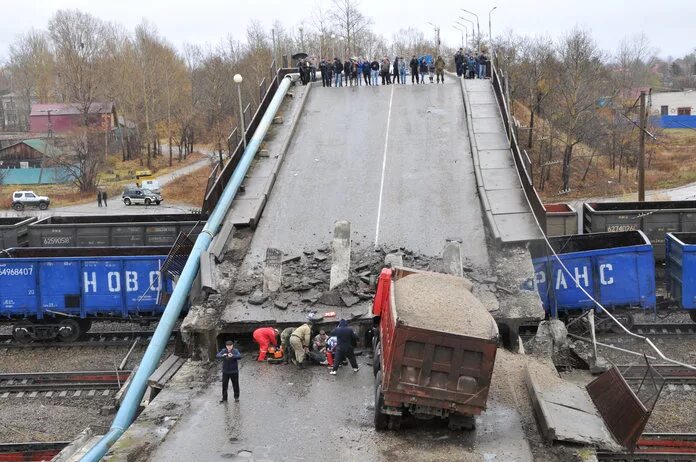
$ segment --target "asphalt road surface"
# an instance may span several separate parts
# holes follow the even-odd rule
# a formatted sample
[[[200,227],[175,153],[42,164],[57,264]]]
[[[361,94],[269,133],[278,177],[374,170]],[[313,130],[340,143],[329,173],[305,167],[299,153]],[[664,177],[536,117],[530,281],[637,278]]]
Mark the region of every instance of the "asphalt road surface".
[[[445,85],[418,85],[336,88],[312,88],[295,134],[253,239],[248,263],[255,265],[264,256],[267,247],[276,247],[289,254],[325,246],[331,241],[335,222],[339,220],[351,221],[353,245],[401,247],[428,255],[439,255],[447,238],[462,238],[464,254],[475,266],[488,267],[488,260],[482,219],[469,147],[461,91],[457,81],[449,79]]]
[[[223,461],[227,460],[270,461],[315,461],[322,460],[345,461],[502,461],[519,462],[532,460],[528,444],[524,440],[518,413],[489,400],[489,408],[477,421],[477,430],[451,432],[443,421],[404,421],[401,431],[376,432],[373,427],[374,381],[370,358],[358,356],[359,372],[355,373],[348,367],[339,369],[337,376],[330,376],[324,366],[313,366],[301,371],[296,366],[273,365],[254,362],[247,353],[240,370],[240,403],[234,403],[230,386],[230,402],[218,404],[221,394],[219,380],[213,383],[191,403],[191,410],[177,425],[150,457],[151,461]]]

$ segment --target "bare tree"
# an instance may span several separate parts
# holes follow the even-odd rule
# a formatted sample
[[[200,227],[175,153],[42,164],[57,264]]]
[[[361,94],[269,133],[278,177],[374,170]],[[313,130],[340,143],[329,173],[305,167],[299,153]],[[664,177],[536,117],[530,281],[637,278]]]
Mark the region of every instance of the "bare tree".
[[[371,20],[363,15],[359,8],[359,2],[356,0],[332,0],[332,6],[329,12],[329,17],[333,25],[339,31],[339,36],[345,40],[345,51],[349,53],[357,53],[355,45],[356,37],[368,31],[371,24]]]
[[[105,26],[102,21],[86,13],[76,10],[58,10],[49,22],[48,29],[55,49],[57,74],[63,92],[66,100],[77,103],[82,113],[85,127],[89,122],[89,113],[90,105],[97,100],[98,92],[105,76],[100,67],[100,63],[105,53]]]
[[[102,143],[102,132],[86,127],[78,127],[65,137],[65,148],[60,151],[50,149],[46,164],[61,167],[66,173],[69,179],[78,187],[81,192],[91,192],[96,189],[98,176],[104,165],[104,157],[99,154]]]
[[[41,103],[49,102],[53,94],[53,82],[54,60],[46,34],[40,31],[31,31],[25,35],[22,35],[10,45],[10,67],[13,78],[13,87],[24,99],[23,105],[26,113],[20,116],[21,120],[28,120],[31,103],[35,100]]]
[[[555,109],[552,119],[561,136],[564,148],[562,168],[562,188],[567,191],[570,187],[570,171],[574,147],[596,134],[601,121],[597,106],[597,102],[608,79],[606,70],[603,66],[603,57],[590,36],[584,31],[576,29],[564,38],[559,44],[558,51],[559,61],[558,78],[555,85],[554,98]]]

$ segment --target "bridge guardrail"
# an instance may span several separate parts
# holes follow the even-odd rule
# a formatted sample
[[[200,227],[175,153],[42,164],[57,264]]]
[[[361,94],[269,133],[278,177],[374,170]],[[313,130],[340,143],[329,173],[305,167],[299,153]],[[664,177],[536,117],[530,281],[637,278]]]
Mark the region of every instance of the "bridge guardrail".
[[[219,175],[213,180],[211,175],[206,192],[202,209],[204,214],[210,214],[231,177],[241,158],[244,151],[244,144],[241,136],[236,146],[230,153],[229,159],[221,169]],[[248,142],[256,130],[278,87],[281,80],[288,74],[296,72],[295,68],[279,68],[275,74],[260,102],[260,103],[253,116],[246,124],[245,136]],[[246,108],[251,108],[249,103]],[[265,79],[262,83],[265,87]]]
[[[516,130],[514,126],[509,108],[509,98],[507,82],[504,75],[495,63],[496,59],[491,62],[491,77],[494,91],[506,130],[514,160],[520,174],[521,183],[526,196],[538,223],[542,230],[546,231],[546,211],[542,202],[533,184],[532,167],[531,161],[526,151],[520,149],[517,140]]]

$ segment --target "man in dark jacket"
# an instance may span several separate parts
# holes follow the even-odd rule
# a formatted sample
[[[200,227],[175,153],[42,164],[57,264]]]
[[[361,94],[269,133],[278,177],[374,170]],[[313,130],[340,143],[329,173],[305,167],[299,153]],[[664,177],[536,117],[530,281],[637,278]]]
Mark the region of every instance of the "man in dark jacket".
[[[400,61],[398,57],[398,56],[394,58],[393,67],[393,73],[392,71],[393,79],[393,83],[396,84],[401,83],[399,79],[399,65]]]
[[[224,348],[217,353],[216,358],[223,360],[222,365],[222,398],[220,403],[226,402],[228,397],[228,381],[232,381],[235,402],[239,402],[239,396],[238,365],[238,360],[241,359],[241,355],[239,351],[235,349],[232,341],[227,341]]]
[[[412,58],[409,63],[410,70],[411,76],[412,84],[418,84],[419,82],[419,64],[418,60],[414,54]],[[414,79],[415,77],[415,81],[414,83]]]
[[[346,320],[342,319],[339,323],[339,326],[329,335],[337,337],[337,345],[335,358],[333,367],[329,374],[336,375],[338,367],[347,357],[352,367],[354,372],[358,372],[359,368],[354,353],[354,346],[357,342],[357,336],[351,327],[349,327]]]
[[[329,87],[331,86],[331,82],[328,67],[329,69],[329,65],[326,60],[327,59],[322,59],[320,63],[319,68],[321,74],[322,80],[322,86],[325,87]]]
[[[380,64],[375,58],[370,64],[372,85],[374,86],[378,85],[378,77],[380,69]]]
[[[334,86],[337,87],[342,87],[343,85],[343,78],[342,74],[343,70],[343,64],[337,56],[334,61],[333,68],[334,75],[335,77],[335,81]]]

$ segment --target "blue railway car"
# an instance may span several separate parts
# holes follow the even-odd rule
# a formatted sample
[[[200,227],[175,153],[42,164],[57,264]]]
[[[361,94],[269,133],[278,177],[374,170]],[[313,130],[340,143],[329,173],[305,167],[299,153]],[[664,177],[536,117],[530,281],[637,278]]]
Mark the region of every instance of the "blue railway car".
[[[667,233],[665,240],[665,252],[666,256],[665,279],[666,287],[671,300],[677,304],[681,309],[687,310],[692,320],[696,323],[696,233],[690,232],[682,233]]]
[[[532,243],[530,249],[535,270],[535,283],[545,309],[548,315],[553,316],[559,315],[564,316],[574,311],[586,310],[595,307],[594,303],[576,285],[573,279],[577,280],[586,292],[608,309],[632,308],[655,309],[656,305],[655,270],[652,244],[641,230],[627,232],[601,233],[553,237],[548,239],[561,260],[572,274],[572,278],[565,272],[543,241]],[[627,327],[633,326],[633,319],[629,312],[623,311],[617,315]]]
[[[165,307],[166,295],[172,292],[174,282],[162,275],[160,270],[169,252],[167,247],[138,248],[21,248],[6,250],[0,257],[0,320],[13,323],[13,335],[18,340],[47,339],[56,337],[66,341],[73,341],[90,328],[92,320],[150,319],[159,317]]]

